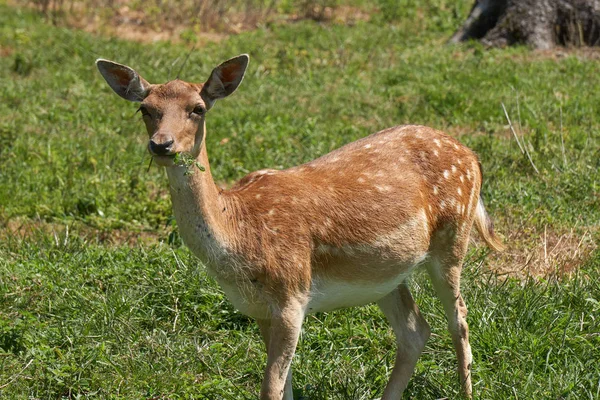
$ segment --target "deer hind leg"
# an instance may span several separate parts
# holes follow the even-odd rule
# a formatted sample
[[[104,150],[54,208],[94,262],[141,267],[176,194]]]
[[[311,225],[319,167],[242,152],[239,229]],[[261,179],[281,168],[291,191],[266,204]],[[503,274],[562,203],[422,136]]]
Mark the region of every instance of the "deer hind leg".
[[[267,364],[260,394],[260,400],[289,400],[293,399],[290,368],[293,356],[295,352],[305,313],[303,303],[291,298],[285,306],[273,311],[270,320],[259,322],[261,332],[266,339],[267,347]]]
[[[269,352],[269,347],[271,332],[271,319],[257,319],[257,324],[259,327],[261,335],[266,347],[267,355]],[[288,371],[285,383],[283,395],[283,400],[293,400],[292,379],[292,370],[291,365],[288,369]]]
[[[443,305],[448,322],[448,327],[450,331],[458,362],[458,370],[463,392],[470,399],[472,392],[471,375],[472,355],[469,340],[469,328],[466,320],[467,309],[460,293],[460,276],[464,254],[468,243],[468,239],[455,244],[450,253],[443,256],[432,255],[427,268],[434,288]]]
[[[408,287],[403,283],[386,296],[377,302],[395,332],[397,345],[396,360],[390,379],[384,391],[382,400],[391,400],[400,399],[416,366],[417,361],[425,346],[430,334],[430,327],[420,313],[417,305],[414,301]]]

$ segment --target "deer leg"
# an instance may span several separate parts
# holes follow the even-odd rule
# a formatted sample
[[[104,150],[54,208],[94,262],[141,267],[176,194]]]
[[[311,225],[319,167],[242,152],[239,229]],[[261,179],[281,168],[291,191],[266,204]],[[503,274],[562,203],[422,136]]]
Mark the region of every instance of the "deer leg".
[[[430,327],[420,313],[418,308],[412,297],[408,287],[403,283],[385,297],[377,302],[395,332],[397,345],[396,360],[390,379],[384,391],[382,400],[391,400],[400,399],[414,370],[418,359],[424,348],[430,334]]]
[[[288,393],[286,390],[292,358],[295,352],[304,316],[304,309],[299,302],[291,302],[291,303],[273,313],[270,322],[270,329],[268,329],[267,361],[267,365],[260,395],[260,400],[271,400],[292,399],[291,386],[291,379]]]
[[[257,319],[257,324],[259,327],[261,335],[266,347],[268,355],[270,337],[271,323],[271,319]],[[291,366],[288,371],[285,383],[283,398],[283,400],[293,400],[292,381],[292,371]]]
[[[466,319],[467,313],[467,309],[460,293],[460,273],[462,266],[462,257],[450,257],[450,261],[445,259],[443,263],[433,260],[428,266],[428,271],[436,292],[442,303],[448,320],[448,324],[458,361],[458,369],[462,387],[464,394],[471,399],[472,392],[471,375],[472,355],[469,340],[469,331]]]

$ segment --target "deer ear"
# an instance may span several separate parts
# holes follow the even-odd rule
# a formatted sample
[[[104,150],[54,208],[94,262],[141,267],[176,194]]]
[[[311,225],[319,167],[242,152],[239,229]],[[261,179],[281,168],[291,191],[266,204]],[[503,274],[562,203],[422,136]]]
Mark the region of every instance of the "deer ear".
[[[95,64],[104,78],[109,85],[118,95],[127,100],[135,102],[141,102],[148,94],[151,85],[145,80],[134,70],[127,66],[103,59],[98,59]]]
[[[207,99],[211,105],[217,100],[228,96],[235,91],[242,81],[249,61],[249,55],[243,54],[230,59],[224,62],[215,68],[202,88],[201,95]]]

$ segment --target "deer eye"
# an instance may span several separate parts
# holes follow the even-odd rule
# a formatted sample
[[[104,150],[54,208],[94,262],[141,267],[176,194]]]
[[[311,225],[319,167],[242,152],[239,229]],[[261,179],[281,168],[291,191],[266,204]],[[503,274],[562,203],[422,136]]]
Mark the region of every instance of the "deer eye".
[[[199,105],[197,105],[190,114],[190,117],[194,115],[197,116],[203,116],[206,111],[206,110],[203,106]]]

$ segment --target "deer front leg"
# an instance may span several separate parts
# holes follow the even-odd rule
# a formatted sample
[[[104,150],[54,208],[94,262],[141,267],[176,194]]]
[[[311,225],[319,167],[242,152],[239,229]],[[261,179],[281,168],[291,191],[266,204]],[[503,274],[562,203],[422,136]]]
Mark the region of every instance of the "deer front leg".
[[[260,395],[260,400],[289,400],[293,399],[290,368],[291,363],[297,344],[304,316],[304,308],[300,302],[295,301],[272,313],[272,316],[269,322],[270,327],[267,331],[266,336],[263,332],[263,338],[268,337],[267,350],[267,365]],[[259,321],[262,333],[266,326],[263,320],[263,327]]]
[[[261,335],[266,347],[267,354],[268,354],[269,348],[270,339],[271,321],[270,319],[257,319],[257,324],[260,330]],[[288,370],[284,391],[283,400],[293,400],[292,379],[292,371],[291,366]]]

